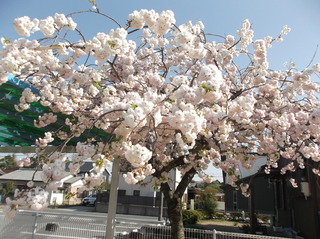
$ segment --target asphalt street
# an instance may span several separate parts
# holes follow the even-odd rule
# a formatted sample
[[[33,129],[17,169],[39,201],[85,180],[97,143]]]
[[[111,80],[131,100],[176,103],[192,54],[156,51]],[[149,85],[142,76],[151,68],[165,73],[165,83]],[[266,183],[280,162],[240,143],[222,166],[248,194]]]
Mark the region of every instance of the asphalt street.
[[[100,239],[104,238],[106,228],[107,214],[94,212],[94,207],[76,206],[71,208],[47,209],[44,211],[38,212],[27,210],[21,210],[16,217],[9,219],[4,217],[1,209],[0,214],[0,239],[33,239],[56,238],[66,238],[71,239],[75,238],[80,239]],[[124,215],[118,214],[116,217],[115,230],[116,234],[125,234],[138,229],[145,225],[154,225],[161,224],[164,222],[159,222],[156,217],[149,217],[133,215]]]

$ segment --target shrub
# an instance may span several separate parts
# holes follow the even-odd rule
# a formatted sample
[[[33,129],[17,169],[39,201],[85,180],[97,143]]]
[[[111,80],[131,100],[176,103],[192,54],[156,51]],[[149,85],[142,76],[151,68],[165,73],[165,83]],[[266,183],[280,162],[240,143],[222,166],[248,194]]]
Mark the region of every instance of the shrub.
[[[199,212],[201,211],[195,210],[183,210],[183,224],[186,225],[191,224],[195,224],[200,220],[204,218],[203,213]]]
[[[237,221],[238,221],[242,219],[242,215],[241,211],[237,211],[239,212],[234,212],[230,213],[230,219],[228,220]]]
[[[0,190],[0,194],[2,194],[4,196],[10,196],[11,193],[13,196],[14,188],[14,183],[11,181],[7,181],[9,182],[5,182],[2,184],[2,188]]]

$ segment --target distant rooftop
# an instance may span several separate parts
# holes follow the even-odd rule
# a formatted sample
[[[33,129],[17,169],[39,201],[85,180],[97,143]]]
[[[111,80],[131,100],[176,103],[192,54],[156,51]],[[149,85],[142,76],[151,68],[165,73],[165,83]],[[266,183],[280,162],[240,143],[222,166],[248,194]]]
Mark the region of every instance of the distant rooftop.
[[[72,184],[78,181],[83,179],[83,177],[77,176],[75,177],[73,177],[63,182],[67,184]]]
[[[43,182],[41,178],[41,175],[42,171],[35,171],[35,169],[23,168],[11,172],[0,176],[0,180],[4,180],[21,181],[28,181],[33,179],[33,181],[38,182]],[[70,173],[67,173],[66,172],[65,177],[70,175]],[[34,179],[33,177],[34,175]]]

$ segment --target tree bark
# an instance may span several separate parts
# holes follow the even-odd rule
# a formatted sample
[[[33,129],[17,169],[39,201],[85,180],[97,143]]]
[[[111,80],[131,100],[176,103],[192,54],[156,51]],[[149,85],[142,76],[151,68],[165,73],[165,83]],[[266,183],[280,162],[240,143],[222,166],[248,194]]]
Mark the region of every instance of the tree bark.
[[[171,235],[173,239],[183,239],[185,238],[184,233],[184,229],[182,213],[182,202],[181,198],[174,197],[170,199],[167,201],[168,209],[168,215],[171,225]]]
[[[184,230],[182,211],[182,198],[184,193],[196,172],[197,171],[193,168],[187,172],[185,173],[176,189],[171,189],[168,183],[162,183],[161,186],[161,190],[167,203],[168,211],[168,216],[170,221],[171,227],[171,233],[172,239],[185,239]]]

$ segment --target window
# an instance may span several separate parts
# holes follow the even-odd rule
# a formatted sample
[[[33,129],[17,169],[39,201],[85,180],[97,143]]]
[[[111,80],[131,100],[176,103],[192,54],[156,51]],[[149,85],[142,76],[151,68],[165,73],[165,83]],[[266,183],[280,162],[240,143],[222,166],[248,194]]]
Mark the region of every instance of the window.
[[[126,194],[126,190],[118,190],[118,196],[125,196]]]
[[[134,190],[133,192],[133,196],[140,196],[140,190]]]
[[[233,209],[236,210],[237,210],[237,191],[233,191]]]

